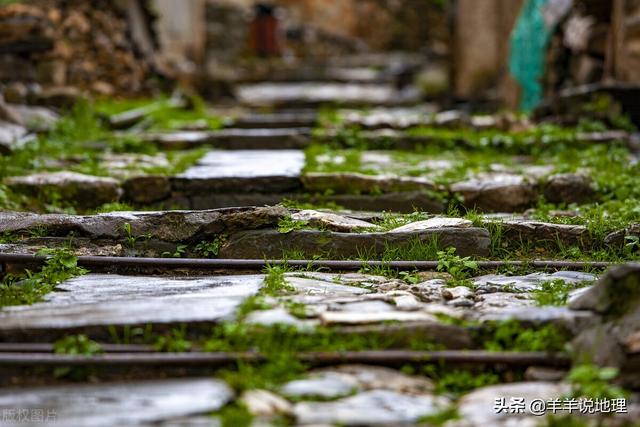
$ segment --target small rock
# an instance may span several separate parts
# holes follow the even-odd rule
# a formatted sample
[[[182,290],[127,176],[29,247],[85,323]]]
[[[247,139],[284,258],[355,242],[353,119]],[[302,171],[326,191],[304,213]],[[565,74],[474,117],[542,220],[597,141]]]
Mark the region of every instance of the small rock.
[[[474,207],[482,211],[495,212],[515,212],[523,210],[531,206],[536,202],[538,195],[535,184],[531,183],[523,177],[518,175],[499,173],[481,175],[466,181],[453,184],[450,188],[452,192],[460,194],[464,200],[465,206],[470,208]]]
[[[442,290],[442,294],[443,298],[447,300],[451,300],[461,298],[468,299],[472,300],[475,296],[475,293],[469,288],[465,286],[459,286],[451,288],[446,288]]]
[[[472,226],[472,222],[462,218],[456,218],[436,217],[428,220],[415,222],[390,230],[389,233],[394,233],[411,232],[432,229],[452,227],[459,228],[467,228]]]
[[[351,286],[328,282],[327,281],[298,277],[288,276],[285,281],[298,292],[313,295],[321,295],[325,296],[336,295],[357,295],[370,293],[370,290],[355,286]]]
[[[311,210],[304,210],[291,215],[291,219],[295,221],[304,221],[313,226],[319,227],[338,232],[350,232],[362,230],[380,230],[380,227],[371,223],[338,215],[331,213],[322,212]]]
[[[321,314],[320,317],[321,322],[326,325],[334,325],[338,324],[349,325],[366,324],[388,322],[392,321],[399,322],[437,322],[437,318],[431,314],[420,312],[393,311],[369,313],[339,312],[333,312],[329,311]]]
[[[255,416],[261,416],[288,415],[292,413],[293,409],[293,405],[285,399],[272,392],[265,390],[257,389],[255,390],[249,390],[244,392],[239,399],[245,405],[249,412]]]
[[[294,397],[305,397],[309,398],[318,397],[326,399],[333,399],[350,395],[360,390],[359,382],[351,376],[333,372],[323,372],[305,379],[295,380],[285,384],[280,390],[284,395]]]
[[[280,307],[272,309],[251,311],[244,320],[245,323],[250,324],[257,324],[269,326],[279,324],[294,326],[298,327],[307,325],[305,322],[290,314],[286,309]]]
[[[525,379],[528,381],[557,382],[561,381],[565,378],[567,374],[566,370],[544,367],[535,366],[531,366],[525,370]]]
[[[426,377],[410,376],[394,369],[383,367],[364,365],[343,365],[335,368],[328,368],[326,372],[335,372],[353,377],[362,389],[369,390],[381,389],[394,391],[400,393],[420,394],[434,390],[434,385],[432,381]]]
[[[565,174],[559,174],[549,177],[544,189],[544,196],[547,201],[553,203],[564,203],[569,204],[574,203],[581,204],[594,200],[595,192],[591,178],[581,174],[567,173]]]
[[[392,298],[395,305],[398,310],[407,311],[412,311],[419,310],[423,305],[416,297],[416,296],[408,292],[401,291],[397,291],[386,294]]]
[[[0,121],[0,154],[9,154],[14,150],[23,146],[28,140],[28,132],[26,128],[20,125],[3,121]]]

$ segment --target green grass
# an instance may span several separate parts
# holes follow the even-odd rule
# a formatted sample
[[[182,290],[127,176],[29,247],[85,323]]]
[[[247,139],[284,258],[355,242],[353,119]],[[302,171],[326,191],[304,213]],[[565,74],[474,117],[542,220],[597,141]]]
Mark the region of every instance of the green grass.
[[[74,277],[87,273],[87,270],[77,266],[77,259],[68,249],[58,249],[54,250],[45,250],[40,252],[40,254],[45,254],[50,256],[45,263],[44,267],[38,272],[26,271],[25,275],[17,276],[8,273],[0,286],[0,307],[19,305],[29,305],[41,301],[45,295],[55,290],[56,286],[65,281]]]
[[[566,305],[568,297],[571,291],[588,285],[590,283],[584,283],[578,284],[566,283],[564,280],[559,279],[547,282],[542,284],[540,289],[534,290],[532,293],[537,306],[562,306]]]
[[[563,352],[570,337],[568,332],[552,324],[534,327],[524,327],[521,323],[516,320],[507,320],[509,321],[496,322],[486,325],[481,339],[484,349],[491,351],[526,351]]]

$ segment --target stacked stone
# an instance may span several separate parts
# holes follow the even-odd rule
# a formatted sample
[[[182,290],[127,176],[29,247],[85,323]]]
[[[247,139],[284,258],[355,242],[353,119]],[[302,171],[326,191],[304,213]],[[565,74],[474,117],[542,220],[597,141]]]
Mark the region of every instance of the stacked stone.
[[[142,38],[133,39],[131,25],[138,25],[137,33],[146,32],[149,37],[150,22],[144,22],[146,18],[143,3],[135,3],[141,6],[138,22],[133,22],[130,12],[116,2],[107,1],[89,2],[75,0],[65,1],[42,0],[4,6],[0,11],[0,81],[9,83],[4,92],[8,102],[24,102],[27,95],[36,96],[39,89],[23,85],[29,83],[36,83],[40,86],[72,86],[98,93],[111,94],[115,92],[138,93],[148,89],[148,81],[153,71],[153,60],[145,50],[149,46],[141,46]]]

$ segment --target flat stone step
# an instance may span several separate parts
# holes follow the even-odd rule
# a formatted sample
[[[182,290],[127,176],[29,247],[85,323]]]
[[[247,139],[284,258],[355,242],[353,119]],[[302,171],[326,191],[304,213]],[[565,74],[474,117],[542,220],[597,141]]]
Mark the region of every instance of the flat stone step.
[[[318,120],[318,113],[315,111],[300,111],[298,112],[284,112],[269,114],[250,114],[234,119],[231,127],[247,129],[270,129],[293,128],[314,128]]]
[[[155,144],[163,149],[185,149],[203,146],[211,146],[224,149],[285,149],[304,148],[310,144],[311,129],[307,127],[301,127],[281,129],[271,129],[263,127],[250,129],[234,128],[210,131],[152,132],[134,135],[144,141]]]
[[[399,91],[390,85],[370,84],[348,84],[308,82],[306,83],[264,83],[249,85],[244,85],[237,88],[236,95],[240,102],[252,106],[313,106],[328,103],[346,105],[394,105],[413,104],[419,101],[420,97],[418,90],[411,90]]]
[[[232,318],[237,307],[248,297],[257,293],[264,280],[264,275],[250,275],[184,278],[153,277],[89,274],[64,282],[53,292],[48,294],[44,301],[30,306],[17,306],[0,309],[0,336],[19,336],[37,334],[56,334],[63,331],[93,328],[105,328],[111,325],[140,325],[155,324],[212,323]]]
[[[1,425],[7,427],[46,425],[52,424],[73,427],[100,427],[152,425],[175,418],[208,413],[218,410],[233,398],[233,391],[223,381],[207,378],[163,380],[107,383],[103,384],[75,384],[45,387],[5,388],[0,392],[0,413],[4,414]]]
[[[327,232],[312,230],[299,230],[288,233],[281,233],[276,230],[259,230],[236,233],[232,235],[221,249],[220,258],[251,258],[255,259],[270,258],[281,258],[284,254],[293,251],[300,251],[310,259],[320,254],[335,258],[356,258],[365,253],[372,257],[380,256],[384,251],[386,246],[400,246],[410,244],[412,240],[416,239],[426,243],[436,238],[440,248],[457,247],[457,253],[464,256],[469,255],[485,256],[489,254],[490,239],[487,230],[479,228],[465,228],[451,227],[404,233],[345,233]]]
[[[233,151],[213,151],[208,153],[194,166],[172,179],[172,188],[176,191],[191,193],[201,191],[239,192],[244,193],[253,191],[265,193],[273,192],[278,193],[300,189],[300,176],[306,159],[303,151],[295,150],[265,151],[261,150],[235,150]]]

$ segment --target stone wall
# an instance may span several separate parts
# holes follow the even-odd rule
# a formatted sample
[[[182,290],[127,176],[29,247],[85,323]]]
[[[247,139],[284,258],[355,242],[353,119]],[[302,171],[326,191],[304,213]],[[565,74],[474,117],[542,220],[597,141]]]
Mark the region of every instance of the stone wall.
[[[117,1],[99,0],[88,2],[81,0],[33,0],[0,7],[0,81],[6,84],[15,83],[57,87],[72,86],[103,94],[120,93],[139,93],[149,90],[150,77],[158,68],[154,55],[157,45],[152,26],[153,17],[147,0]],[[24,95],[25,89],[14,88],[13,94]]]

